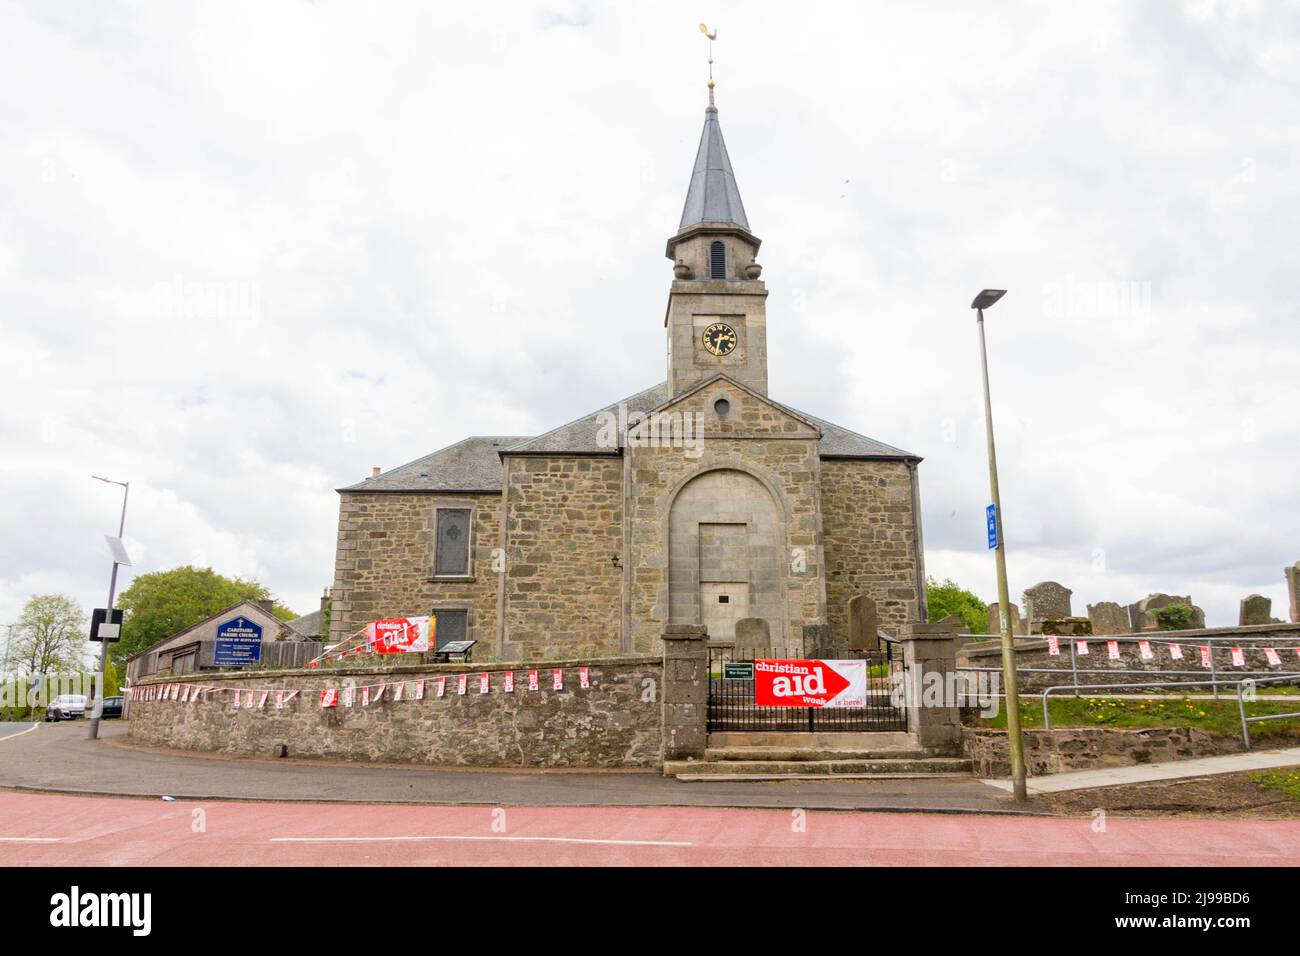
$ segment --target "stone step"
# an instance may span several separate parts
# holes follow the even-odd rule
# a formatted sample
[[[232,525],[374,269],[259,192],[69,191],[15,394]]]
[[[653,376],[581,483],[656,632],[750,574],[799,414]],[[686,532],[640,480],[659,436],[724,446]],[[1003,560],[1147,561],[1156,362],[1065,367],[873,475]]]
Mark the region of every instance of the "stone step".
[[[713,748],[754,747],[768,747],[833,751],[893,750],[915,748],[917,744],[915,737],[904,732],[799,732],[747,731],[743,732],[715,731],[708,734],[708,746]]]
[[[705,752],[705,759],[711,761],[822,761],[848,760],[884,760],[914,758],[923,758],[929,755],[919,748],[837,749],[753,746],[732,746],[719,748],[708,748]]]
[[[695,774],[677,774],[674,779],[684,783],[701,782],[766,782],[777,781],[822,782],[852,780],[946,779],[970,779],[970,774],[963,772],[931,772],[927,773],[879,773],[807,774],[775,774],[771,773],[753,774],[719,773]]]
[[[965,758],[935,757],[899,757],[890,759],[759,760],[727,760],[665,761],[663,769],[664,776],[740,775],[747,776],[817,776],[838,777],[844,775],[898,775],[966,774],[971,772],[972,762]]]

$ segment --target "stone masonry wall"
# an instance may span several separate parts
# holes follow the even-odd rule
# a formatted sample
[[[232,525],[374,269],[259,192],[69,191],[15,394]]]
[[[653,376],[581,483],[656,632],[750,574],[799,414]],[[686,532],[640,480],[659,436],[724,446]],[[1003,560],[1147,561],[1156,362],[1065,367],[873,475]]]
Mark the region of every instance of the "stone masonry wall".
[[[1078,770],[1128,766],[1238,752],[1242,749],[1240,738],[1215,737],[1195,727],[1138,728],[1067,727],[1049,729],[1027,729],[1022,731],[1027,775],[1035,776]],[[1010,772],[1009,752],[1006,731],[967,731],[963,742],[966,753],[973,760],[973,771],[977,777],[1007,776]]]
[[[129,734],[137,743],[188,750],[274,757],[285,744],[289,757],[439,765],[443,766],[621,768],[655,767],[661,763],[661,695],[663,663],[659,658],[627,658],[580,662],[590,668],[590,687],[578,687],[577,661],[547,663],[539,675],[539,691],[527,690],[527,667],[515,666],[515,691],[502,691],[504,665],[477,666],[437,665],[388,669],[360,668],[201,675],[204,685],[223,689],[195,703],[133,700],[129,705]],[[380,681],[406,680],[403,701],[393,701],[391,689],[380,701],[362,708],[359,694],[352,708],[321,709],[319,698],[321,688],[376,684]],[[231,707],[231,687],[264,689],[309,688],[277,711],[273,692],[264,709]],[[553,691],[550,667],[568,663],[563,691]],[[471,670],[467,694],[456,695],[454,676]],[[448,676],[447,697],[435,698],[432,677]],[[415,701],[413,680],[428,678],[424,700]],[[479,694],[477,674],[490,673],[491,692]]]
[[[623,464],[620,458],[564,456],[551,457],[507,456],[507,513],[504,659],[535,659],[615,654],[619,651],[622,602],[622,572],[611,559],[623,552]]]
[[[496,646],[498,575],[492,571],[492,551],[499,546],[500,496],[496,494],[460,495],[343,492],[341,496],[334,586],[332,592],[330,639],[338,640],[371,620],[386,617],[428,614],[438,606],[468,609],[468,637],[479,641],[473,655],[480,660],[492,659]],[[434,578],[433,571],[435,507],[473,508],[470,576],[465,578]]]
[[[664,411],[702,416],[703,440],[696,449],[638,444],[638,429],[631,429],[629,440],[631,546],[628,558],[631,583],[630,618],[633,651],[640,653],[656,651],[670,612],[670,565],[669,518],[675,497],[691,478],[718,469],[737,469],[758,478],[752,490],[773,495],[780,518],[779,541],[784,625],[789,636],[798,637],[804,624],[824,623],[825,607],[821,519],[818,490],[820,474],[816,432],[765,400],[720,380],[681,398]],[[721,397],[731,404],[726,416],[719,415],[714,406]],[[772,641],[780,641],[779,622],[772,622]],[[797,571],[793,559],[796,553],[802,558]]]
[[[821,462],[821,493],[827,576],[827,618],[839,642],[848,640],[848,602],[855,596],[864,593],[876,601],[881,627],[896,635],[903,624],[917,620],[918,613],[911,478],[907,466],[903,462],[826,459]]]

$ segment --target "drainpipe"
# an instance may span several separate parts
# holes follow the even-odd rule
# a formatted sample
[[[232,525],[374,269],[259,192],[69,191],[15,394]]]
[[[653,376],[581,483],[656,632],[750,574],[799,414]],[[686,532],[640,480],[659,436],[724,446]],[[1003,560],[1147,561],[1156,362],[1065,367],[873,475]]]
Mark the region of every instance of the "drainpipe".
[[[924,563],[924,552],[922,522],[919,493],[918,461],[913,460],[905,462],[910,476],[914,540],[914,563],[915,567],[919,622],[928,622],[928,601]]]

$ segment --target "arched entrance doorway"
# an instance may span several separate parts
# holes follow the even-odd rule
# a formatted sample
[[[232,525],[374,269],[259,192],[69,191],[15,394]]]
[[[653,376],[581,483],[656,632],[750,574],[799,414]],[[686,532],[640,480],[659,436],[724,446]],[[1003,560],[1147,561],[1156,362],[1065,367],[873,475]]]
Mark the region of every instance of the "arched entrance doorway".
[[[781,510],[769,489],[753,475],[736,469],[720,469],[699,474],[681,488],[671,504],[669,516],[669,618],[671,623],[706,625],[710,640],[734,640],[736,621],[750,616],[767,620],[773,644],[784,644],[786,626],[782,584],[784,568],[784,530]]]

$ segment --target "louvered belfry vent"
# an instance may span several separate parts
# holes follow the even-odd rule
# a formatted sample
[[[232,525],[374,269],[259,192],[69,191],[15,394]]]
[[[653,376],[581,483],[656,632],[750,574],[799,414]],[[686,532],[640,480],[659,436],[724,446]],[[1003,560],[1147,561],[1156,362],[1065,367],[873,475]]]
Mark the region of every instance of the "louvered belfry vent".
[[[722,279],[726,277],[725,262],[725,248],[723,242],[719,240],[716,240],[711,243],[710,250],[710,277],[714,279]]]

